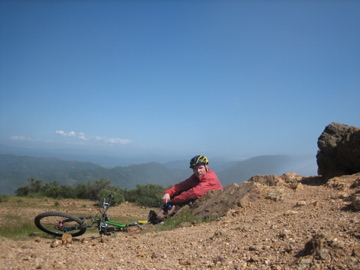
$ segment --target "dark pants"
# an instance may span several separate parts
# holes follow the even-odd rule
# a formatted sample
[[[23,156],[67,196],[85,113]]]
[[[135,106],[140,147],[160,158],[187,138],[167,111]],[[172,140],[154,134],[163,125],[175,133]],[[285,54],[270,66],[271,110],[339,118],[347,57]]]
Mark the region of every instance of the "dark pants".
[[[172,216],[174,214],[176,206],[174,205],[171,209],[167,210],[169,209],[163,210],[162,208],[157,215],[157,219],[160,221],[164,221],[168,216]]]
[[[170,217],[174,215],[176,213],[174,213],[176,208],[180,208],[186,205],[190,205],[196,200],[192,200],[176,205],[172,205],[174,206],[170,209],[166,209],[166,210],[161,209],[157,215],[157,219],[160,221],[162,221],[166,219],[166,218],[170,216]]]

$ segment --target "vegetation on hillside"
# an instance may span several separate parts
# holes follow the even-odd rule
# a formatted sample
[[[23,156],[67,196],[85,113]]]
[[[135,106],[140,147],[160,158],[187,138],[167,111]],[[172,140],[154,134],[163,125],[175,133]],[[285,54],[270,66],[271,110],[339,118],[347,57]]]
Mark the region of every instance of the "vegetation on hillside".
[[[52,158],[46,158],[10,155],[6,154],[0,154],[0,183],[1,189],[0,194],[14,195],[17,188],[25,185],[28,178],[42,179],[42,181],[48,183],[53,181],[57,181],[62,185],[73,186],[80,183],[85,184],[93,181],[97,179],[111,179],[113,184],[124,189],[134,189],[137,185],[154,184],[164,186],[168,186],[181,181],[189,177],[189,169],[185,168],[182,170],[167,167],[159,163],[154,162],[132,165],[124,167],[120,166],[113,168],[105,168],[95,164],[88,162],[70,161]]]
[[[124,189],[111,185],[111,180],[101,179],[84,184],[78,184],[74,187],[64,185],[60,185],[57,181],[46,183],[38,179],[30,178],[28,181],[28,185],[19,187],[15,192],[16,196],[29,197],[39,197],[37,196],[48,197],[58,199],[66,198],[79,199],[88,199],[96,201],[106,198],[111,194],[113,197],[112,204],[120,204],[125,201],[137,203],[137,204],[150,207],[158,207],[165,188],[159,185],[150,184],[144,185],[137,185],[135,189],[129,190]]]

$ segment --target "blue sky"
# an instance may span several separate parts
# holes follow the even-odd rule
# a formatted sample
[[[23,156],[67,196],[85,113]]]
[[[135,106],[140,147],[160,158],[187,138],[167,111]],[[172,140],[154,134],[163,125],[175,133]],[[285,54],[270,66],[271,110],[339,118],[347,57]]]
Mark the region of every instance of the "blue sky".
[[[316,155],[318,137],[328,123],[337,122],[360,127],[360,1],[75,1],[10,1],[2,0],[0,7],[0,145],[5,146],[52,149],[69,148],[79,151],[91,150],[112,152],[124,157],[149,154],[190,157],[197,154],[223,158],[238,159],[261,155],[287,154]]]

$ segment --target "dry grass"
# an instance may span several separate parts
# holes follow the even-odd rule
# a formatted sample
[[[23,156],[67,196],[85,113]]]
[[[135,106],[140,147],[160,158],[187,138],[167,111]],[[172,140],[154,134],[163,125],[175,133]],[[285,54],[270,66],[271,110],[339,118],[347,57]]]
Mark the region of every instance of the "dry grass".
[[[34,218],[40,213],[46,211],[76,211],[81,212],[77,209],[84,209],[83,204],[85,203],[80,200],[74,205],[68,205],[64,202],[60,202],[57,200],[46,198],[32,198],[24,197],[6,196],[2,195],[0,199],[0,237],[10,238],[16,240],[26,240],[34,237],[40,232],[34,223]]]
[[[47,237],[46,233],[41,232],[34,224],[34,218],[40,213],[48,211],[56,211],[69,213],[75,216],[87,216],[91,215],[96,216],[99,212],[95,201],[83,200],[65,199],[63,200],[47,198],[32,198],[28,197],[0,196],[0,237],[4,237],[16,240],[25,240],[33,238],[36,236]],[[127,224],[141,220],[147,219],[148,210],[132,204],[125,203],[119,206],[111,207],[108,212],[110,220],[118,223]],[[89,232],[97,232],[94,224],[93,229],[89,229]]]

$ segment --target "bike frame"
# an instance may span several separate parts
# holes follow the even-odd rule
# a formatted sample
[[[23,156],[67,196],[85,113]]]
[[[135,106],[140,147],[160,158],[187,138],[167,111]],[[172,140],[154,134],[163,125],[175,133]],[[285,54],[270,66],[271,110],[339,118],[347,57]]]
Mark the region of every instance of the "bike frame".
[[[82,220],[84,220],[85,225],[86,223],[86,219],[90,219],[92,220],[90,224],[85,227],[91,228],[95,222],[97,225],[97,227],[100,234],[108,234],[111,232],[122,231],[126,231],[127,227],[132,226],[138,225],[137,223],[125,224],[120,223],[111,221],[110,220],[107,215],[107,211],[109,208],[111,204],[112,197],[110,194],[109,199],[107,203],[105,197],[102,204],[102,209],[99,210],[101,215],[100,219],[93,216],[83,217],[78,217]]]

